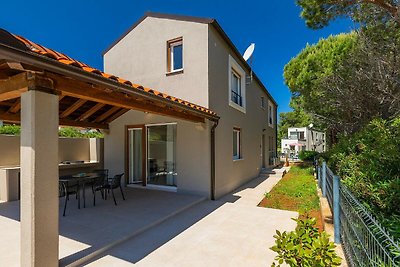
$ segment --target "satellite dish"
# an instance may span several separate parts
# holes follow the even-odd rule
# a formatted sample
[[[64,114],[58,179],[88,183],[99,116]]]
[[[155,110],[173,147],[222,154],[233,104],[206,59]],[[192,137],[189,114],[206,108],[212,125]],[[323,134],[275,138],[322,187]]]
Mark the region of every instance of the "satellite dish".
[[[255,47],[255,43],[251,43],[249,47],[246,50],[243,56],[243,57],[246,62],[252,55],[254,51]]]
[[[309,128],[312,128],[314,126],[312,122],[310,125],[309,123]]]

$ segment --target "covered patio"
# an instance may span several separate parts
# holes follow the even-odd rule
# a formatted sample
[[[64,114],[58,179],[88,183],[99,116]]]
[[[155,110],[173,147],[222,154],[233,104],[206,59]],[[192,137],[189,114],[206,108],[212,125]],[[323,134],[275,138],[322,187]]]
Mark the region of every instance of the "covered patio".
[[[146,112],[202,124],[211,121],[211,137],[213,141],[214,131],[219,119],[215,113],[205,108],[136,84],[93,68],[66,55],[44,47],[21,37],[0,29],[0,120],[21,124],[21,201],[10,204],[2,204],[2,211],[7,211],[7,205],[20,205],[20,266],[59,266],[59,255],[63,258],[80,253],[73,249],[68,252],[59,250],[59,234],[69,229],[59,219],[58,176],[58,126],[64,125],[107,130],[110,123],[130,110]],[[108,227],[131,230],[129,224],[121,225],[121,220],[107,222]],[[135,209],[124,209],[121,202],[121,215],[132,215]],[[94,219],[89,216],[91,209],[84,209],[79,212],[86,212],[87,220]],[[214,152],[214,142],[211,140],[211,159]],[[98,238],[107,242],[113,242],[112,238]],[[84,242],[83,250],[93,246]],[[9,216],[13,221],[18,219],[15,214]],[[67,216],[66,221],[74,216]],[[62,245],[64,238],[60,238]],[[215,183],[211,181],[212,188]]]

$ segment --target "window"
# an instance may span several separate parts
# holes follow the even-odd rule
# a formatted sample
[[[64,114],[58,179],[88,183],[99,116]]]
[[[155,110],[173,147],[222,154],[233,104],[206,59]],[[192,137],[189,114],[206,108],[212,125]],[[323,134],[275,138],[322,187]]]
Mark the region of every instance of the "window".
[[[268,105],[268,123],[270,127],[273,127],[274,121],[274,112],[272,103],[269,100]]]
[[[233,160],[236,160],[241,158],[241,130],[238,128],[234,128],[233,131]]]
[[[305,132],[299,132],[299,139],[301,140],[305,140],[304,133]]]
[[[246,75],[245,71],[241,67],[233,58],[233,57],[229,55],[228,82],[229,80],[229,105],[234,108],[244,113],[246,112],[246,82],[245,84]]]
[[[264,109],[265,109],[265,98],[263,97],[261,97],[261,108]]]
[[[181,38],[176,38],[178,39],[171,40],[167,42],[168,49],[167,53],[167,72],[174,72],[183,70],[183,39]]]
[[[236,71],[232,69],[231,74],[231,101],[240,106],[242,106],[241,83],[241,79],[240,75],[236,73]]]

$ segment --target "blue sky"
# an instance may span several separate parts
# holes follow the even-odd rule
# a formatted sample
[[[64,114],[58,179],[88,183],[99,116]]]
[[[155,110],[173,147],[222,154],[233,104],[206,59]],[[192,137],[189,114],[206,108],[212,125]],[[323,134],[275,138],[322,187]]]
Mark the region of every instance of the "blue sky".
[[[43,0],[39,2],[23,0],[24,1],[4,1],[0,18],[0,27],[38,43],[69,55],[94,67],[103,69],[101,52],[123,33],[147,11],[216,18],[242,54],[250,43],[256,43],[253,64],[253,69],[269,90],[278,103],[280,112],[289,110],[290,93],[283,81],[283,66],[308,43],[315,43],[321,38],[337,33],[350,31],[352,27],[351,22],[343,20],[334,22],[328,27],[321,30],[312,30],[307,28],[303,20],[299,17],[300,8],[296,6],[295,0],[261,0],[257,1],[221,0],[93,0],[85,0],[55,1]]]

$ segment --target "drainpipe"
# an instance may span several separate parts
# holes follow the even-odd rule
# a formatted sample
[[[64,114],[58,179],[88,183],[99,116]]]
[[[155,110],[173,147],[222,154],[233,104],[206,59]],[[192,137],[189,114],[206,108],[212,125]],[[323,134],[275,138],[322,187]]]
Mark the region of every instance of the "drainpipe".
[[[215,200],[215,172],[216,174],[215,167],[215,130],[218,125],[219,120],[214,120],[211,129],[211,200]]]
[[[277,115],[278,109],[278,105],[276,105],[275,110],[275,128],[274,126],[276,139],[275,144],[275,157],[277,162],[274,163],[280,162],[280,157],[278,162],[278,158],[278,152],[277,154],[278,148],[278,121],[277,123],[278,119],[278,113]],[[281,152],[282,154],[282,151]]]

